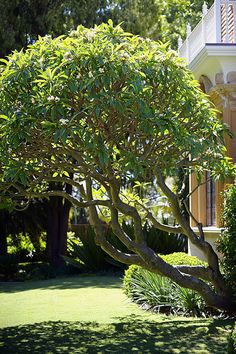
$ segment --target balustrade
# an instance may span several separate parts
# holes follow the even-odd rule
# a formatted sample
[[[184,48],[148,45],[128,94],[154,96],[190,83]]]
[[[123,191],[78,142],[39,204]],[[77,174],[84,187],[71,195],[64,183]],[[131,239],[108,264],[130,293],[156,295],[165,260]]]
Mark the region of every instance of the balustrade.
[[[190,24],[187,25],[186,35],[186,39],[184,43],[180,37],[178,43],[180,57],[186,58],[188,63],[192,61],[206,44],[218,44],[222,43],[229,44],[236,44],[236,0],[215,0],[215,1],[211,8],[208,10],[206,2],[204,2],[202,9],[202,19],[195,28],[191,32]]]

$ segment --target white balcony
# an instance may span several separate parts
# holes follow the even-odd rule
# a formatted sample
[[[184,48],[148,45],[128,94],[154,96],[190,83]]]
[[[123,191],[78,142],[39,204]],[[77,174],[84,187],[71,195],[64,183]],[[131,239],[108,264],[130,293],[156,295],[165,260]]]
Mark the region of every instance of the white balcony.
[[[210,44],[214,44],[218,45],[227,44],[231,45],[236,44],[236,0],[215,0],[215,2],[208,11],[206,3],[204,3],[203,8],[202,20],[198,24],[192,31],[189,25],[187,25],[187,35],[186,39],[183,44],[181,38],[179,40],[179,55],[187,60],[188,65],[195,59],[198,54],[206,45]]]

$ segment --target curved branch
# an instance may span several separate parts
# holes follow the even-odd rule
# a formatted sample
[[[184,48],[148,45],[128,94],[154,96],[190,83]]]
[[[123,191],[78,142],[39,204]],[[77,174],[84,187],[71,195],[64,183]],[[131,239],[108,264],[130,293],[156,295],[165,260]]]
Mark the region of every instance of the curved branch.
[[[172,192],[166,184],[163,176],[161,172],[158,168],[155,168],[155,173],[157,180],[158,185],[169,200],[171,206],[175,217],[177,221],[183,229],[183,232],[191,241],[197,247],[204,253],[207,259],[210,269],[211,267],[212,273],[211,280],[214,285],[219,292],[222,292],[224,288],[228,288],[227,287],[226,283],[220,271],[219,264],[218,256],[217,255],[210,244],[197,236],[197,235],[192,229],[188,221],[183,215],[180,208],[177,196]]]
[[[116,207],[110,207],[111,213],[111,226],[114,233],[125,246],[130,250],[135,252],[136,250],[135,244],[130,238],[123,230],[120,225],[118,219],[118,211],[114,208]]]
[[[183,230],[181,226],[171,226],[160,223],[153,215],[145,206],[140,204],[142,208],[146,211],[147,211],[146,217],[151,221],[154,227],[163,231],[170,233],[183,233]]]
[[[104,226],[98,216],[97,210],[95,205],[90,205],[89,209],[90,217],[90,221],[95,230],[96,237],[95,240],[96,244],[97,244],[106,252],[113,258],[119,261],[128,265],[135,264],[142,266],[144,266],[144,263],[139,255],[135,254],[129,254],[122,252],[118,250],[112,245],[109,242],[105,237]],[[86,181],[86,188],[87,196],[88,200],[92,200],[93,197],[92,192],[91,180],[88,178]]]
[[[142,221],[137,209],[125,203],[120,199],[119,192],[119,186],[117,186],[117,182],[114,178],[110,180],[110,191],[111,199],[117,209],[125,215],[129,216],[133,219],[134,223],[134,229],[135,241],[140,244],[144,244],[146,243],[144,238],[142,226]]]

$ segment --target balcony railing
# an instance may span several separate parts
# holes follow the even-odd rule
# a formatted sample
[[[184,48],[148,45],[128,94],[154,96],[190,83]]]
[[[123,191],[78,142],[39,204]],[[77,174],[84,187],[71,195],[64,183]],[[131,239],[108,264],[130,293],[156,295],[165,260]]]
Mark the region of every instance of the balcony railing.
[[[213,44],[228,43],[236,43],[236,0],[215,0],[215,1],[211,8],[208,10],[206,2],[203,4],[202,15],[202,19],[194,29],[192,32],[189,24],[187,25],[186,38],[183,44],[181,37],[179,40],[179,53],[180,57],[186,58],[188,63],[192,61],[206,44],[215,43]]]

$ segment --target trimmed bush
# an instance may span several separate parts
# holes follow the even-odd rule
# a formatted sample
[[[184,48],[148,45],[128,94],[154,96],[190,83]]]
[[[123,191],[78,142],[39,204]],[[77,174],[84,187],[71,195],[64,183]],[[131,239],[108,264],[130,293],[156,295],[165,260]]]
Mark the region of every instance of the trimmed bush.
[[[123,289],[127,296],[133,301],[139,304],[159,311],[164,309],[164,311],[171,311],[176,313],[189,314],[196,316],[200,316],[204,311],[204,302],[198,293],[190,289],[182,288],[168,278],[148,271],[136,265],[132,265],[125,271],[125,275],[123,281]],[[204,262],[200,261],[197,257],[187,255],[187,254],[181,252],[179,253],[174,253],[169,255],[161,256],[165,261],[173,265],[189,265],[193,266],[198,265],[204,265]]]
[[[162,259],[168,263],[172,265],[186,265],[195,266],[202,265],[206,265],[208,264],[202,261],[198,258],[194,256],[191,256],[183,252],[176,252],[171,254],[165,255],[161,255]]]
[[[125,274],[123,280],[123,289],[126,295],[133,300],[133,292],[134,288],[133,279],[135,279],[138,275],[138,274],[142,272],[142,268],[140,266],[136,265],[131,265],[126,271],[125,269]]]

